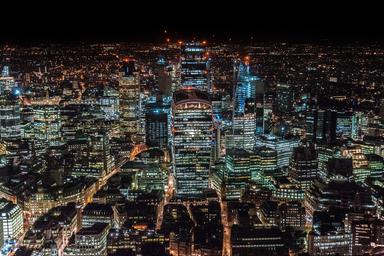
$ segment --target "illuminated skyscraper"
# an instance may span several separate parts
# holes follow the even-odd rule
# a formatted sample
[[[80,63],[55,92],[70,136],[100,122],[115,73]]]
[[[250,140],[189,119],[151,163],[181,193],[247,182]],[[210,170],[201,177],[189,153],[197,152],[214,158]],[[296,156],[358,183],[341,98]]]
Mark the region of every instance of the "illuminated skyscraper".
[[[272,149],[276,150],[277,154],[277,168],[286,168],[289,164],[290,159],[293,151],[293,148],[298,146],[299,142],[298,138],[294,137],[290,137],[280,138],[274,136],[268,135],[262,135],[257,137],[256,142],[256,146],[265,146]]]
[[[276,150],[264,146],[260,147],[256,147],[255,150],[255,155],[257,166],[257,170],[253,173],[252,174],[252,180],[257,180],[260,175],[273,175],[275,172],[277,168],[277,154]]]
[[[22,210],[19,205],[16,205],[1,198],[0,203],[0,244],[1,248],[8,240],[14,239],[18,239],[22,235],[23,231],[23,214]]]
[[[212,128],[213,124],[212,115],[212,108],[209,95],[207,93],[191,88],[185,88],[175,92],[173,98],[173,149],[174,171],[176,182],[176,188],[178,196],[183,197],[192,197],[199,196],[202,192],[202,190],[208,187],[208,180],[212,149]]]
[[[48,147],[52,146],[56,146],[60,144],[62,140],[61,133],[61,123],[60,110],[57,105],[50,104],[38,105],[37,104],[33,106],[33,125],[34,135],[36,142],[36,149],[40,152],[44,152]]]
[[[227,151],[226,158],[226,165],[224,173],[225,193],[226,199],[230,200],[233,199],[240,199],[243,192],[249,183],[251,179],[251,172],[253,161],[253,159],[250,153],[243,149],[231,149]]]
[[[2,72],[1,76],[4,77],[8,77],[9,75],[9,67],[7,66],[3,66]]]
[[[21,89],[16,87],[15,79],[9,75],[9,66],[3,66],[0,78],[0,138],[4,143],[7,152],[6,156],[7,160],[12,161],[13,158],[18,156],[18,150],[20,142],[21,136],[21,124],[20,105],[20,101],[19,97],[21,94]]]
[[[307,189],[318,176],[318,162],[316,149],[312,146],[299,146],[294,149],[289,167],[289,176],[299,183],[303,189]]]
[[[100,177],[108,174],[111,172],[114,165],[114,158],[111,154],[111,148],[108,133],[101,129],[96,131],[85,134],[82,137],[78,138],[76,142],[79,145],[74,145],[75,164],[72,170],[72,176],[85,176]]]
[[[156,104],[147,105],[147,110],[145,116],[146,142],[146,144],[151,147],[155,147],[166,148],[168,145],[168,113],[164,109],[162,105]]]
[[[20,130],[20,102],[18,98],[13,95],[7,93],[3,93],[5,94],[0,95],[0,138],[4,140],[20,139],[21,135]]]
[[[182,50],[181,63],[181,87],[191,87],[199,89],[203,91],[209,92],[211,90],[210,86],[209,67],[209,58],[205,50],[205,42],[189,42],[184,45]]]
[[[279,84],[277,85],[276,94],[276,111],[278,115],[289,115],[293,108],[293,104],[294,98],[293,91],[290,85],[284,84]]]
[[[100,106],[100,109],[103,116],[106,120],[119,120],[119,92],[114,89],[110,87],[105,87],[104,89],[103,87],[102,95],[97,99]]]
[[[307,112],[306,119],[306,137],[308,142],[318,143],[321,142],[334,142],[336,139],[336,121],[337,115],[336,117],[337,112],[329,110],[316,110],[311,111]]]
[[[122,135],[126,135],[133,134],[137,133],[139,128],[139,120],[140,98],[140,84],[139,75],[135,67],[135,62],[132,60],[126,60],[123,64],[123,69],[120,73],[119,83],[120,101],[120,131]]]
[[[2,72],[0,78],[0,94],[4,94],[2,93],[7,92],[13,91],[11,90],[17,86],[13,77],[9,76],[9,67],[7,66],[3,66]]]
[[[235,147],[240,147],[248,150],[252,150],[255,144],[256,122],[256,86],[259,79],[251,74],[248,62],[240,62],[237,70],[235,69],[237,76],[234,88],[233,111],[232,129],[233,133],[230,137],[232,140],[228,148]],[[262,121],[263,119],[263,111],[260,112]],[[258,106],[262,108],[263,103]],[[263,126],[263,122],[261,122],[261,126]]]

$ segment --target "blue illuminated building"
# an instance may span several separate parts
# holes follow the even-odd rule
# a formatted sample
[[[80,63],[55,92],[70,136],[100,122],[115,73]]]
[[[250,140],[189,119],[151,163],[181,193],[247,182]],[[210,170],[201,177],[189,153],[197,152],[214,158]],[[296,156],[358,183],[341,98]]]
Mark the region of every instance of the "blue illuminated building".
[[[232,143],[227,147],[231,148],[235,146],[249,150],[253,149],[255,143],[256,123],[256,88],[258,84],[259,78],[251,74],[250,68],[248,62],[240,62],[237,71],[237,79],[234,88],[234,96],[233,101],[234,108],[233,112],[232,127],[233,131],[232,138]],[[262,114],[260,118],[263,118]]]
[[[149,147],[153,147],[166,148],[168,145],[168,141],[170,130],[170,104],[166,102],[162,101],[158,101],[156,102],[149,103],[146,105],[145,122],[146,139],[146,143]]]

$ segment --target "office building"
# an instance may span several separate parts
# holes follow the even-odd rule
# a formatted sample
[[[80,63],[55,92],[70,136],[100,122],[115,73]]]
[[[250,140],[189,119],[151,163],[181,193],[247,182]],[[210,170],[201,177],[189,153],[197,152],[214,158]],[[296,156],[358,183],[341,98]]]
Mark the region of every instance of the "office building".
[[[284,231],[286,227],[292,227],[296,229],[304,229],[306,221],[305,220],[305,209],[303,205],[300,202],[296,201],[292,201],[290,202],[284,203],[280,205],[279,206],[280,222],[280,226]]]
[[[308,142],[315,143],[325,142],[330,143],[334,142],[336,139],[337,111],[315,109],[317,110],[308,111],[306,115],[306,138]]]
[[[276,112],[278,115],[282,115],[282,116],[291,114],[291,113],[293,109],[294,98],[293,91],[290,85],[286,84],[277,84],[276,91]]]
[[[234,88],[233,107],[232,130],[232,135],[229,136],[231,143],[226,147],[230,148],[234,147],[243,148],[247,150],[252,150],[255,144],[256,122],[256,86],[259,79],[255,76],[251,75],[249,64],[248,62],[240,62],[237,71],[237,79]],[[261,109],[264,106],[259,104]]]
[[[139,73],[136,68],[134,59],[127,59],[123,61],[122,70],[119,75],[119,91],[120,97],[119,101],[120,115],[120,131],[122,135],[130,137],[132,134],[136,134],[139,130],[139,124],[140,94],[140,80]]]
[[[262,174],[268,176],[272,176],[274,175],[276,170],[277,170],[277,153],[275,149],[269,148],[265,146],[260,146],[262,147],[256,147],[254,151],[255,158],[256,164],[256,170]],[[252,180],[256,179],[257,174],[252,173]]]
[[[256,147],[265,146],[272,149],[274,149],[277,153],[277,168],[284,168],[288,167],[294,147],[297,147],[299,144],[299,139],[295,137],[287,137],[289,136],[283,137],[283,138],[271,135],[260,135],[262,136],[257,136],[256,141]]]
[[[78,231],[75,235],[75,242],[66,247],[64,251],[63,256],[107,256],[107,238],[110,227],[107,223],[98,223],[89,227],[83,228]]]
[[[226,157],[226,167],[224,173],[225,195],[226,200],[235,200],[239,199],[247,186],[248,186],[251,179],[251,164],[252,158],[250,153],[243,149],[231,149],[227,150]]]
[[[176,180],[176,190],[179,197],[191,197],[200,195],[205,188],[208,188],[208,178],[209,174],[212,150],[212,130],[213,126],[212,115],[212,109],[209,94],[192,88],[185,88],[174,92],[173,109],[173,149],[174,173]]]
[[[22,133],[21,112],[20,114],[21,108],[20,100],[17,94],[6,92],[2,93],[4,94],[0,94],[0,139],[2,142],[2,144],[6,150],[6,154],[3,155],[4,164],[13,162],[14,159],[20,157],[19,151],[20,145],[20,141],[22,137]]]
[[[22,210],[20,206],[12,203],[4,199],[0,199],[0,246],[3,247],[7,243],[12,241],[10,240],[17,240],[23,233],[23,214]]]
[[[253,255],[263,255],[267,256],[278,255],[284,256],[288,255],[288,248],[284,244],[283,239],[283,235],[281,231],[278,227],[266,227],[262,226],[254,227],[245,227],[234,225],[231,232],[232,250],[232,256]]]
[[[289,168],[289,176],[291,177],[302,186],[303,189],[307,189],[311,184],[318,176],[318,166],[317,153],[314,146],[299,146],[294,149],[290,163]]]
[[[170,118],[169,111],[170,108],[166,106],[161,103],[157,103],[155,104],[151,104],[146,106],[147,110],[146,109],[145,119],[146,141],[146,145],[150,147],[168,148],[168,147],[169,125]]]
[[[97,223],[105,223],[112,227],[114,224],[114,213],[111,205],[109,204],[88,203],[83,210],[82,215],[82,226],[83,228],[87,228],[92,226]]]
[[[61,128],[61,119],[60,110],[58,106],[54,104],[34,104],[33,107],[33,126],[34,138],[36,141],[36,148],[39,153],[44,152],[48,147],[55,146],[62,144]]]
[[[323,255],[352,255],[352,238],[351,233],[346,230],[344,224],[344,219],[345,215],[344,212],[326,211],[316,212],[314,216],[313,223],[313,227],[308,236],[308,251],[310,255],[318,256]]]
[[[209,67],[209,57],[205,49],[205,42],[188,42],[183,45],[182,49],[181,62],[181,87],[191,87],[203,91],[210,92],[211,90],[210,84]]]

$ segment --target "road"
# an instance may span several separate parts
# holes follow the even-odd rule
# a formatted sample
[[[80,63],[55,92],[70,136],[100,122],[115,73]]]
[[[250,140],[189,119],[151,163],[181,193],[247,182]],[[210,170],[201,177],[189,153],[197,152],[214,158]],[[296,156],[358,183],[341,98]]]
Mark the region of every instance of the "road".
[[[228,220],[228,211],[227,202],[222,200],[220,197],[221,214],[223,227],[223,243],[222,256],[231,256],[231,229],[230,224]]]
[[[167,203],[168,204],[174,193],[174,181],[173,177],[172,172],[171,170],[168,170],[168,184],[167,189],[165,192],[165,194],[163,200],[159,203],[158,210],[156,225],[156,230],[160,230],[163,219],[163,213],[164,207]]]

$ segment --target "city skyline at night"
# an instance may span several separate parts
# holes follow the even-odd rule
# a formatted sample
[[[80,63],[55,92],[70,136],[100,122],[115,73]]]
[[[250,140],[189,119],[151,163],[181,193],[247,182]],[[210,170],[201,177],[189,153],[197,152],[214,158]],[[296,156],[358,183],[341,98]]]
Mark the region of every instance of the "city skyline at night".
[[[384,38],[376,11],[369,12],[369,20],[362,16],[367,13],[365,6],[322,4],[313,8],[300,4],[252,5],[245,2],[230,3],[189,1],[182,6],[176,3],[125,3],[84,4],[68,2],[58,6],[30,2],[21,8],[10,3],[3,4],[3,25],[0,30],[0,256],[313,256],[331,255],[358,256],[384,255]]]

